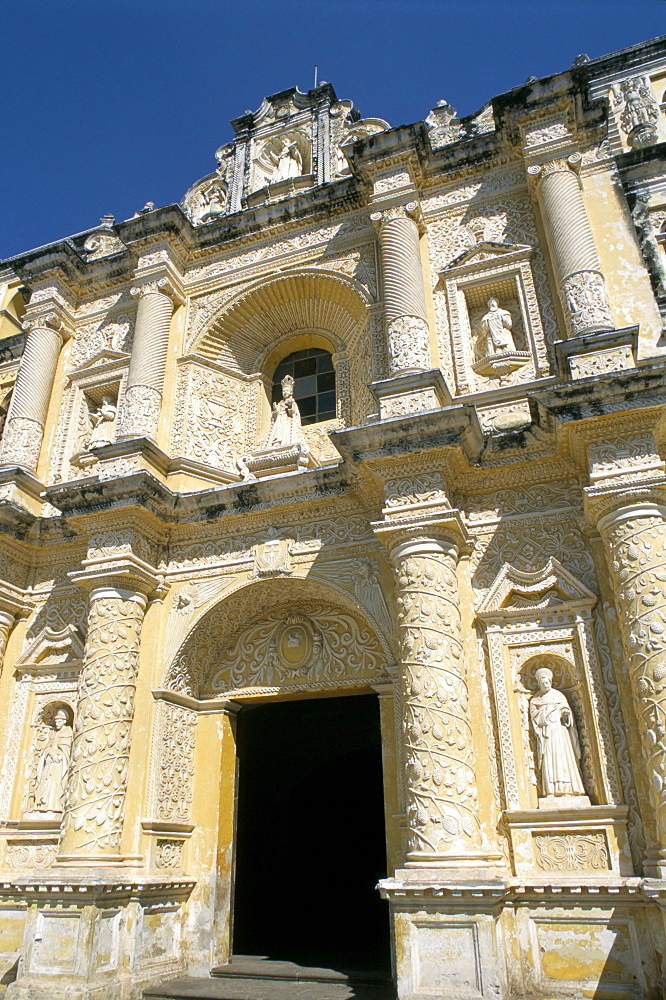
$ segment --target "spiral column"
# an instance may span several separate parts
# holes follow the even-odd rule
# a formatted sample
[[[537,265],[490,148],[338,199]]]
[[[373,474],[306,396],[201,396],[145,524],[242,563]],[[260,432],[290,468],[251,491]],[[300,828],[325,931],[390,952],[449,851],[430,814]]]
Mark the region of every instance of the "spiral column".
[[[31,472],[36,472],[60,351],[63,343],[63,326],[56,313],[48,313],[26,324],[28,331],[24,352],[20,364],[12,396],[0,451],[0,465],[17,465]]]
[[[170,326],[174,308],[173,300],[167,292],[169,285],[166,278],[131,290],[139,298],[132,351],[126,388],[119,418],[118,438],[145,437],[153,439],[157,437],[168,350]]]
[[[396,583],[396,605],[401,655],[400,664],[403,712],[406,804],[408,831],[407,867],[467,867],[485,863],[487,857],[479,819],[474,755],[466,673],[463,655],[461,615],[456,570],[459,552],[457,538],[446,530],[393,527],[387,524],[374,528],[389,550]]]
[[[371,219],[378,229],[381,261],[386,332],[388,343],[390,376],[412,371],[427,370],[431,368],[429,337],[417,222],[413,217],[418,207],[415,202],[371,214]]]
[[[599,518],[598,528],[607,551],[617,611],[639,729],[643,756],[648,769],[650,793],[655,813],[658,840],[657,849],[647,860],[651,873],[666,878],[666,504],[647,501],[627,502]]]
[[[570,161],[576,162],[575,156],[568,161],[557,161],[528,167],[528,175],[538,178],[536,189],[561,300],[570,336],[577,336],[596,331],[609,330],[614,328],[606,291],[605,283],[582,195],[579,179],[570,166]]]
[[[65,863],[86,864],[112,863],[119,860],[137,675],[139,662],[140,634],[147,601],[145,593],[130,589],[101,585],[91,590],[89,601],[88,627],[83,666],[79,680],[76,718],[62,835],[58,860]]]

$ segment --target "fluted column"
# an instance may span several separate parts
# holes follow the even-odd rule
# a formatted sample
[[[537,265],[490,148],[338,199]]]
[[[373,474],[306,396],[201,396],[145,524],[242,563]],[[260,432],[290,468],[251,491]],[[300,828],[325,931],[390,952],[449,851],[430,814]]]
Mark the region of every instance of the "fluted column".
[[[390,372],[392,376],[412,371],[427,370],[432,367],[419,241],[419,230],[414,215],[419,206],[415,202],[371,214],[371,219],[378,228],[383,285],[383,293]]]
[[[0,452],[0,465],[18,465],[32,472],[36,471],[43,437],[45,424],[61,348],[63,343],[63,326],[56,313],[47,313],[23,325],[29,331],[14,387]]]
[[[560,160],[528,167],[528,174],[537,178],[537,194],[570,337],[614,328],[605,287],[605,282],[582,195],[579,179],[569,165],[578,162],[579,156],[575,153],[568,161]]]
[[[642,502],[628,501],[598,519],[598,527],[608,554],[615,600],[640,734],[643,755],[648,771],[651,798],[654,806],[658,841],[657,857],[648,857],[648,868],[661,877],[666,877],[666,505],[646,500]]]
[[[122,831],[141,631],[147,599],[144,593],[136,590],[100,585],[91,591],[89,600],[88,627],[83,666],[79,680],[75,726],[59,862],[83,864],[110,863],[120,860],[119,856]]]
[[[132,289],[132,294],[139,298],[127,384],[119,418],[119,438],[144,436],[155,439],[157,435],[168,351],[170,326],[174,307],[172,298],[166,293],[170,286],[167,278],[163,278],[158,281]]]
[[[480,863],[485,856],[479,821],[475,770],[456,570],[458,554],[457,540],[446,533],[420,536],[418,529],[394,533],[387,526],[387,539],[396,581],[397,614],[401,654],[400,670],[403,695],[408,839],[407,867],[451,867]]]

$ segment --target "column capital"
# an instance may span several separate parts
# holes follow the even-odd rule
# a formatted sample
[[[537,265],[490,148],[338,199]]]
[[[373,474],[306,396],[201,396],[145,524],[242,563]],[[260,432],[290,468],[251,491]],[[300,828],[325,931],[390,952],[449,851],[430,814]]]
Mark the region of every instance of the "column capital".
[[[579,173],[582,160],[582,155],[578,152],[574,152],[567,156],[559,156],[542,162],[532,163],[527,167],[527,171],[528,180],[536,184],[549,174],[557,172],[572,173],[577,177]]]
[[[404,203],[391,205],[384,208],[376,208],[370,215],[370,220],[378,232],[381,232],[382,227],[386,224],[397,219],[409,219],[417,224],[420,232],[425,230],[423,224],[423,218],[420,203],[415,200],[411,200]]]
[[[70,581],[85,588],[92,598],[93,593],[102,590],[119,591],[115,596],[123,595],[122,599],[134,599],[145,606],[147,600],[161,593],[163,581],[147,563],[130,553],[124,553],[116,558],[112,556],[93,562],[84,561],[84,569],[73,571],[68,574]]]
[[[33,605],[23,590],[4,580],[0,580],[0,614],[7,618],[11,617],[12,623],[15,618],[23,618],[28,616],[33,609]]]
[[[372,526],[376,536],[387,549],[393,560],[406,558],[412,555],[429,555],[446,554],[451,555],[457,560],[460,554],[468,552],[472,543],[459,510],[452,510],[426,515],[407,516],[391,521],[374,522]]]
[[[47,311],[28,316],[22,323],[23,330],[28,334],[33,331],[39,329],[44,329],[59,335],[63,343],[74,335],[73,326],[69,320],[60,313],[54,310]]]
[[[183,291],[179,283],[175,281],[171,275],[163,275],[158,277],[152,276],[147,276],[145,280],[141,280],[139,276],[135,277],[136,284],[130,290],[130,295],[139,300],[145,295],[153,293],[161,294],[170,299],[174,306],[185,304],[185,297]]]

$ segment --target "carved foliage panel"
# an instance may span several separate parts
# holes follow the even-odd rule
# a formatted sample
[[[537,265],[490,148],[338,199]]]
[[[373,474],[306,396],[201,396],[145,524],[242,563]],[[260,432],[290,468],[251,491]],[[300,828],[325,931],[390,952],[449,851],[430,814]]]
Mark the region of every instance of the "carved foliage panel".
[[[185,364],[179,370],[176,391],[176,401],[171,449],[173,455],[185,457],[214,467],[236,472],[236,458],[247,449],[247,410],[254,394],[247,384],[218,372],[195,364]]]
[[[369,629],[338,608],[304,604],[293,610],[287,607],[272,612],[258,624],[244,631],[222,660],[222,665],[210,678],[208,690],[212,693],[242,688],[334,686],[339,683],[354,683],[356,679],[381,677],[384,657]]]
[[[190,819],[190,809],[192,798],[192,778],[194,771],[194,754],[196,738],[197,713],[190,709],[166,702],[158,702],[154,724],[151,767],[151,777],[150,810],[154,820],[173,823],[187,823]]]

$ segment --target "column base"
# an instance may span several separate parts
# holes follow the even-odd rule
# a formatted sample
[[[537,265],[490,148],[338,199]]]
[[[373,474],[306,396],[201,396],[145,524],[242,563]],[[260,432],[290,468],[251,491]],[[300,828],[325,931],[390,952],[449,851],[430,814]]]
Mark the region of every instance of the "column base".
[[[4,878],[0,890],[0,960],[6,948],[16,960],[7,972],[5,1000],[139,1000],[146,985],[182,974],[186,969],[186,951],[183,944],[186,905],[195,883],[188,879],[145,877],[106,871],[91,877],[90,872],[56,873],[52,869],[35,877]]]

